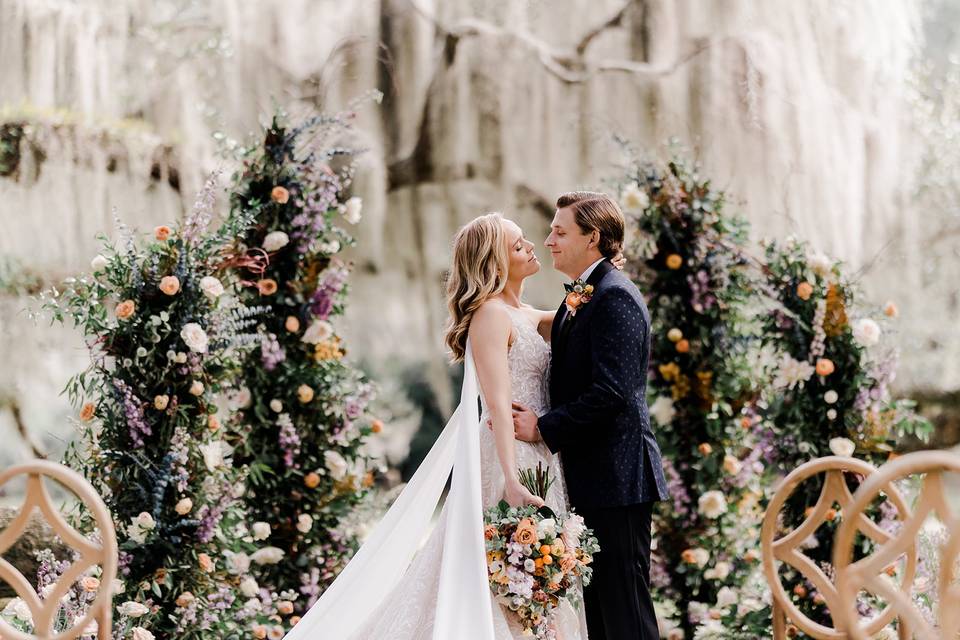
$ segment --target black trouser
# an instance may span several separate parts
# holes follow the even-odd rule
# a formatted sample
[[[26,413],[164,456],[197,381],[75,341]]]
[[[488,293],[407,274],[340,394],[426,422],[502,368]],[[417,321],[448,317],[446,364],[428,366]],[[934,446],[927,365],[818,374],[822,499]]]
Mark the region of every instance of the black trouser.
[[[578,509],[588,527],[593,529],[602,550],[594,557],[592,582],[584,591],[585,612],[590,640],[659,640],[659,633],[649,586],[652,502],[627,506],[599,509]]]

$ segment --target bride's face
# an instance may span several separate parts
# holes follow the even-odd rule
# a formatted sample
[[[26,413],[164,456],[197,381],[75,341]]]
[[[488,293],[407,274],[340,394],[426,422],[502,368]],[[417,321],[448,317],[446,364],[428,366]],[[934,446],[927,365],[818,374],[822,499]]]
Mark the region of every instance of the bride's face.
[[[540,264],[534,252],[534,244],[525,238],[521,229],[517,224],[509,220],[504,220],[503,226],[508,247],[509,260],[509,276],[511,280],[525,278],[538,272],[540,268]]]

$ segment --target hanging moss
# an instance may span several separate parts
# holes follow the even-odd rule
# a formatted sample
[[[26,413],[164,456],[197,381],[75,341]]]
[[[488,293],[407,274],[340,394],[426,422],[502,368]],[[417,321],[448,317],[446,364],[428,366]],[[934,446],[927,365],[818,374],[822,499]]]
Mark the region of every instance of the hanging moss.
[[[9,177],[15,175],[19,167],[21,155],[21,141],[24,135],[24,127],[23,123],[5,123],[0,126],[0,177]]]

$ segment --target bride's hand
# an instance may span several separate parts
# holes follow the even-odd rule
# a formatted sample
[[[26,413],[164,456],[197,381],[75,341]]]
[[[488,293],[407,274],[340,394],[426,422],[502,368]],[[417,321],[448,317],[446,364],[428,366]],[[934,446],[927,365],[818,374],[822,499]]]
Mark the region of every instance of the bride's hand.
[[[619,270],[623,270],[625,266],[627,261],[625,256],[623,252],[619,251],[617,255],[611,260],[612,264]]]
[[[512,507],[517,507],[529,505],[540,507],[544,506],[544,500],[533,494],[517,480],[506,483],[504,491],[504,500]]]

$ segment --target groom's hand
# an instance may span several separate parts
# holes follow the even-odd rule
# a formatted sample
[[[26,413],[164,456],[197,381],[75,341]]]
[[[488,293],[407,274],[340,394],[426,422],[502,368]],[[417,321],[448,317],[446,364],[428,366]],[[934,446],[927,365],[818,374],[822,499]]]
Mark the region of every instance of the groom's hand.
[[[524,406],[514,402],[512,406],[515,432],[515,438],[522,441],[531,442],[537,442],[542,440],[537,426],[538,422],[538,418],[536,414]]]

